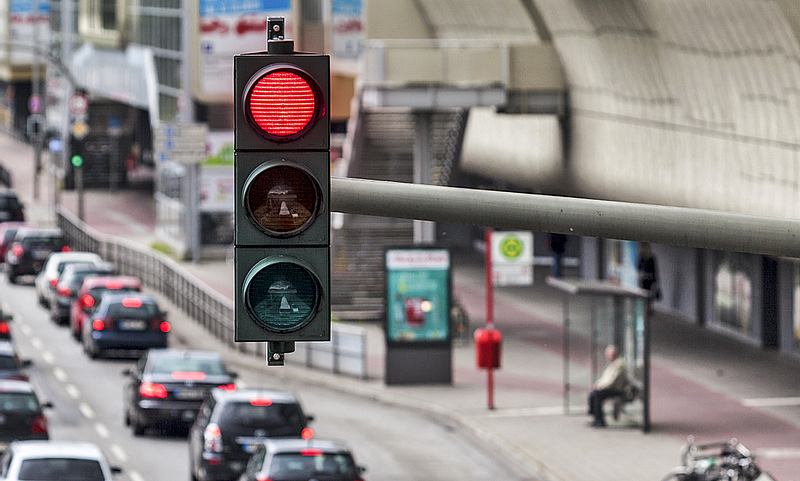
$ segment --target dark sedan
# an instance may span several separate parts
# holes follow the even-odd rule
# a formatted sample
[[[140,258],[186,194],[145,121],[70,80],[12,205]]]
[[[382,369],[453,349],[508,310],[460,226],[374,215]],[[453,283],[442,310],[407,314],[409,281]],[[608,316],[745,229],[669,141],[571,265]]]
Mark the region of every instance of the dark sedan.
[[[141,435],[149,427],[166,422],[176,424],[189,425],[194,421],[203,400],[212,388],[235,389],[234,380],[236,375],[228,371],[219,355],[213,352],[166,349],[149,350],[137,363],[134,369],[122,372],[129,378],[124,389],[125,412],[125,423],[131,426],[134,435]]]
[[[29,382],[9,380],[0,380],[0,449],[4,449],[10,442],[18,440],[44,440],[49,439],[47,421],[42,410],[53,406],[49,403],[41,403]]]

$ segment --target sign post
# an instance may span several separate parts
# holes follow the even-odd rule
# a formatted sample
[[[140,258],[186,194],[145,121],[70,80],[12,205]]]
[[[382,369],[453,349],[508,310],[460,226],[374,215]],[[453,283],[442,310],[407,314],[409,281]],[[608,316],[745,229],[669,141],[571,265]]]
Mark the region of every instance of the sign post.
[[[485,255],[486,287],[486,329],[490,330],[494,329],[494,320],[493,316],[494,312],[493,285],[493,274],[492,251],[493,229],[487,228],[485,234]],[[494,410],[494,384],[493,375],[494,367],[487,367],[487,409]]]

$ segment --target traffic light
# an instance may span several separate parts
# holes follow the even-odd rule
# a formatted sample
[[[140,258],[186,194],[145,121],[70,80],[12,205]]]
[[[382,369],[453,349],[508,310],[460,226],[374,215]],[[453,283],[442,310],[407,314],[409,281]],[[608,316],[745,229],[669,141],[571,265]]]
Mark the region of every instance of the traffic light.
[[[236,280],[235,341],[267,341],[275,364],[282,364],[283,353],[294,351],[294,341],[325,341],[330,339],[329,264],[330,190],[329,167],[330,132],[329,123],[329,85],[330,65],[328,56],[295,52],[291,41],[283,39],[283,19],[269,18],[267,51],[234,56],[235,98],[235,274]]]

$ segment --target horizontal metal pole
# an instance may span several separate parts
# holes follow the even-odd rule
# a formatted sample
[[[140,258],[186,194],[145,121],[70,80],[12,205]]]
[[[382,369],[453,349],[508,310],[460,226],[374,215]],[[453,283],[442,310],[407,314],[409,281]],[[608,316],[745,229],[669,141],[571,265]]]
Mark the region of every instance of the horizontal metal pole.
[[[800,220],[751,216],[708,210],[531,194],[527,194],[346,178],[332,178],[332,210],[337,212],[453,223],[607,238],[657,242],[663,244],[789,257],[800,257]]]

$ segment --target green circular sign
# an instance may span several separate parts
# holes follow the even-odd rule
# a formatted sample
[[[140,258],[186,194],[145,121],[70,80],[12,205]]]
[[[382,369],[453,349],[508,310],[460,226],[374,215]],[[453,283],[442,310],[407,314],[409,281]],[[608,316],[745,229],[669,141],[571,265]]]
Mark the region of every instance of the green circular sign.
[[[524,249],[524,243],[515,235],[506,235],[501,241],[499,246],[501,254],[506,258],[511,260],[519,258],[521,256]]]

